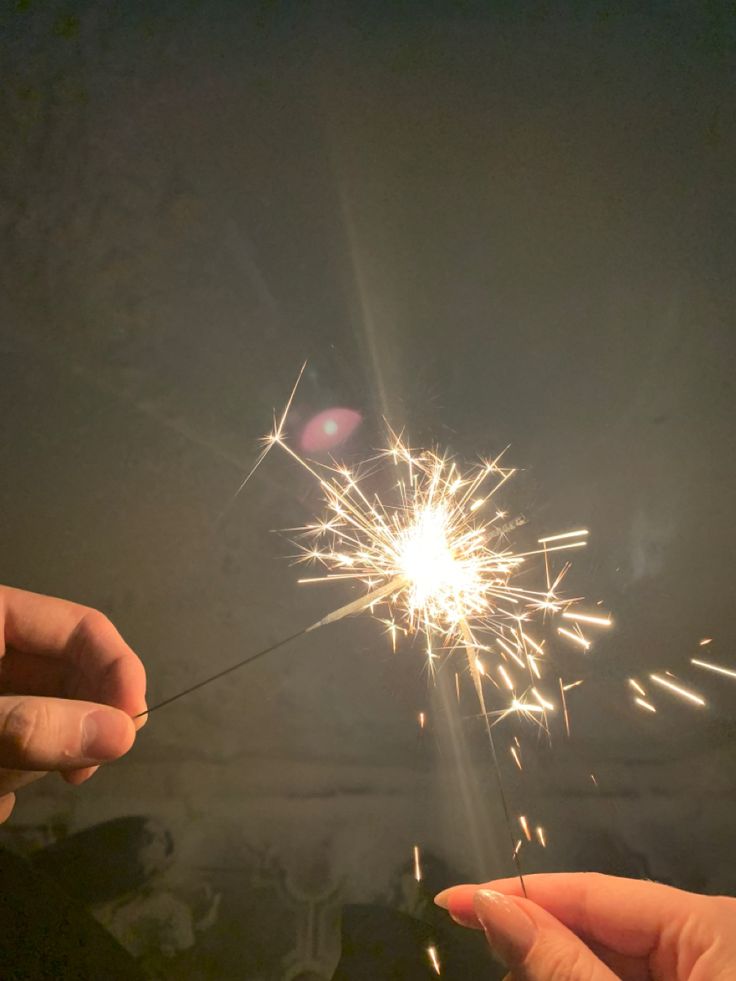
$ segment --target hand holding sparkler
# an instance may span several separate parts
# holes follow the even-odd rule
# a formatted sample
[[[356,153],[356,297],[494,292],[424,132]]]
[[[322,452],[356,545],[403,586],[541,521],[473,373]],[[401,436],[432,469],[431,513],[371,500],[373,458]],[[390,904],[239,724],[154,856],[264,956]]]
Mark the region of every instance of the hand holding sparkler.
[[[116,759],[129,750],[143,721],[134,723],[131,717],[145,709],[145,672],[142,663],[103,614],[70,602],[7,587],[0,587],[0,824],[13,810],[15,790],[57,769],[68,783],[79,784],[90,777],[100,763]]]
[[[648,881],[638,881],[589,873],[528,875],[525,880],[528,898],[522,898],[518,879],[499,880],[482,885],[462,885],[440,892],[435,901],[463,926],[485,930],[490,946],[509,968],[514,981],[603,981],[651,979],[657,981],[726,981],[733,978],[736,961],[736,898],[700,896]]]

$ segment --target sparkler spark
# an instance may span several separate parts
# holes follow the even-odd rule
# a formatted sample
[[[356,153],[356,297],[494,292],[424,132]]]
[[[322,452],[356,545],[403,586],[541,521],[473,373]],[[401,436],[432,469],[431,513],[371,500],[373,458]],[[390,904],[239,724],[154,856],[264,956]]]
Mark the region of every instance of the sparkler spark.
[[[402,438],[389,430],[389,446],[377,455],[354,468],[314,463],[300,456],[285,442],[283,414],[266,440],[266,446],[278,446],[318,482],[326,507],[326,515],[299,529],[299,561],[323,567],[323,574],[301,578],[302,583],[341,581],[360,585],[363,595],[325,616],[316,627],[368,610],[391,627],[394,640],[397,628],[406,635],[423,637],[429,671],[433,673],[455,650],[464,652],[484,717],[488,718],[483,680],[512,695],[505,711],[529,715],[555,707],[533,685],[541,676],[540,665],[546,650],[524,628],[536,616],[563,615],[574,628],[558,627],[559,635],[588,651],[592,642],[581,633],[578,621],[597,627],[611,626],[611,618],[575,611],[574,601],[562,598],[557,591],[567,569],[550,582],[549,553],[585,546],[588,533],[584,528],[538,539],[539,547],[517,552],[509,546],[505,532],[519,523],[500,525],[508,513],[498,508],[490,518],[481,516],[482,508],[516,472],[500,463],[503,454],[463,472],[451,456],[431,450],[412,450]],[[548,580],[538,588],[516,584],[531,558],[543,554]],[[533,702],[502,662],[512,660],[530,679]],[[501,686],[490,672],[484,658],[497,658],[496,670]]]
[[[571,631],[563,627],[558,627],[558,633],[564,636],[581,647],[587,652],[590,648],[591,644],[582,634]]]
[[[703,698],[695,693],[664,678],[657,674],[650,674],[650,679],[662,687],[666,688],[682,698],[690,701],[699,706],[705,706],[706,702]]]
[[[441,968],[438,951],[436,945],[431,945],[427,947],[427,954],[434,970],[437,975],[441,975]]]
[[[422,875],[419,846],[415,845],[413,848],[413,855],[414,877],[417,883],[422,880]]]
[[[713,663],[700,660],[695,658],[691,658],[691,663],[697,666],[728,677],[736,678],[736,671],[724,667]]]
[[[634,701],[641,707],[652,713],[656,713],[656,708],[648,701],[641,697],[635,697]]]
[[[529,842],[533,839],[531,833],[526,816],[522,815],[519,818],[519,822],[521,826],[525,836]]]

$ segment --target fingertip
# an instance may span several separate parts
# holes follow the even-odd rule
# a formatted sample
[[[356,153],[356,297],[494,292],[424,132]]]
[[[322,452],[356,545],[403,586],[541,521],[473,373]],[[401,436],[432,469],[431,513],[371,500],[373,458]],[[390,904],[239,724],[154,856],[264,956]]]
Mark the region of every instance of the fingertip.
[[[448,887],[437,894],[434,898],[434,903],[443,909],[449,910],[451,905],[459,899],[468,896],[472,901],[472,896],[481,886],[477,884],[459,884],[459,885]]]
[[[107,707],[93,710],[84,717],[82,724],[82,750],[86,759],[103,762],[116,759],[128,752],[134,743],[136,731],[133,721],[126,713],[118,709]]]
[[[513,967],[523,963],[534,945],[539,930],[532,914],[533,904],[487,888],[477,890],[473,898],[474,909],[478,920],[483,928],[490,946],[506,966]]]
[[[449,910],[449,899],[453,892],[453,887],[444,889],[434,897],[434,903],[441,908],[445,910]]]
[[[439,893],[434,899],[435,904],[446,910],[452,919],[458,924],[471,929],[480,929],[481,925],[474,909],[474,896],[480,887],[475,884],[463,884],[446,889]]]

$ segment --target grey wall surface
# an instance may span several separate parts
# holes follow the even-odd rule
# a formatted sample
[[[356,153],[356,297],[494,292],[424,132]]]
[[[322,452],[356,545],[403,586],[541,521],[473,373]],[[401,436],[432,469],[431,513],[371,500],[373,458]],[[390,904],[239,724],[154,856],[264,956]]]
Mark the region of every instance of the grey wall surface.
[[[527,868],[592,868],[654,875],[685,886],[733,891],[736,682],[698,674],[687,661],[708,636],[711,659],[734,666],[733,495],[735,19],[727,4],[533,5],[450,4],[72,3],[23,0],[1,13],[0,278],[0,431],[4,476],[0,489],[0,580],[103,608],[146,662],[153,702],[312,621],[351,596],[335,587],[297,588],[288,542],[271,532],[307,521],[319,504],[313,484],[285,460],[272,456],[233,505],[228,505],[304,358],[309,364],[294,407],[294,426],[337,404],[364,417],[344,453],[367,456],[381,442],[382,418],[469,458],[504,448],[521,471],[504,504],[528,518],[530,534],[586,525],[592,541],[571,572],[569,590],[606,603],[617,623],[588,659],[569,664],[586,682],[571,698],[572,738],[547,745],[531,736],[526,773],[504,767],[514,812],[526,811],[547,828],[550,847],[526,849]],[[468,719],[469,772],[479,785],[488,845],[482,869],[472,855],[433,692],[415,651],[391,654],[379,625],[358,619],[324,631],[153,716],[130,756],[76,791],[50,778],[26,792],[4,837],[26,848],[125,814],[153,818],[173,836],[175,856],[138,892],[98,906],[96,913],[138,958],[165,977],[329,978],[337,957],[337,910],[344,901],[395,902],[416,842],[458,877],[509,872],[507,837],[477,724]],[[666,668],[697,686],[709,701],[703,711],[660,695],[652,718],[633,707],[625,678]],[[424,708],[431,725],[419,734],[415,715]]]

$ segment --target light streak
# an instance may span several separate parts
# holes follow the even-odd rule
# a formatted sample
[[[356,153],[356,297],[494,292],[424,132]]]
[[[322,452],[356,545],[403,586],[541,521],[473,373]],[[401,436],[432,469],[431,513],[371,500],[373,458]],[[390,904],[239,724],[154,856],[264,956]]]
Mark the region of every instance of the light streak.
[[[536,831],[536,835],[539,842],[542,847],[546,848],[547,843],[544,828],[540,826],[537,826]]]
[[[532,841],[532,837],[531,833],[526,816],[520,814],[519,821],[525,836],[528,841]]]
[[[434,970],[437,975],[441,975],[441,968],[438,951],[436,945],[431,945],[427,947],[427,954]]]
[[[656,713],[656,708],[648,701],[641,697],[635,697],[634,701],[638,705],[652,713]]]
[[[532,687],[531,690],[532,693],[543,708],[549,711],[554,711],[555,709],[554,704],[545,699],[539,692],[536,687]]]
[[[585,614],[572,611],[565,611],[561,614],[562,617],[570,620],[583,622],[596,625],[608,627],[612,625],[612,620],[608,617],[602,617],[589,614]]]
[[[269,449],[276,444],[315,479],[323,497],[327,513],[298,530],[307,541],[299,544],[298,561],[321,565],[325,574],[306,577],[300,581],[352,583],[361,589],[361,595],[324,616],[311,629],[367,612],[388,625],[393,646],[398,634],[423,638],[430,677],[455,651],[464,653],[491,743],[490,717],[517,713],[529,720],[555,708],[532,684],[530,695],[515,696],[516,682],[504,662],[513,661],[537,682],[542,681],[542,668],[527,646],[544,658],[543,644],[526,633],[528,623],[538,617],[542,624],[551,616],[567,616],[573,630],[559,625],[559,634],[587,651],[592,644],[578,626],[578,620],[594,627],[610,626],[610,618],[574,611],[575,600],[562,598],[558,590],[570,564],[553,573],[550,566],[552,552],[586,545],[587,528],[541,537],[538,549],[516,550],[508,544],[506,533],[524,523],[514,518],[500,529],[495,523],[507,513],[497,508],[492,519],[480,517],[480,504],[491,500],[516,471],[500,464],[501,455],[463,473],[454,459],[435,450],[415,450],[389,429],[388,448],[354,466],[317,464],[300,456],[285,439],[283,414],[265,442]],[[487,709],[484,678],[500,693],[495,673],[512,696],[510,706],[500,711]],[[528,576],[529,560],[543,554],[545,579],[536,588]],[[496,660],[494,672],[480,656],[481,652]],[[456,698],[460,701],[459,672],[455,672]],[[567,730],[571,727],[562,691]]]
[[[559,681],[560,692],[563,709],[563,715],[567,737],[570,738],[571,733],[569,717],[565,693],[566,691],[566,687],[563,683],[562,679],[560,676]]]
[[[579,530],[562,533],[538,539],[539,544],[545,544],[556,541],[587,536],[590,532],[586,529],[581,529]]]
[[[640,696],[645,697],[647,693],[638,681],[634,678],[629,678],[628,681],[629,684]]]
[[[539,656],[544,656],[544,651],[543,647],[532,638],[529,634],[525,632],[520,630],[521,635],[523,641],[525,641],[531,645]]]
[[[670,690],[684,699],[688,700],[699,706],[705,706],[706,702],[702,697],[691,691],[680,686],[657,674],[650,674],[650,679],[659,685]]]
[[[712,643],[712,638],[704,638],[699,641],[699,646],[702,647]]]
[[[515,746],[510,747],[510,752],[519,770],[523,769],[522,765],[518,751]]]
[[[570,631],[562,627],[558,627],[558,632],[580,646],[586,651],[590,650],[591,645],[589,641],[581,634]]]
[[[736,678],[736,671],[712,663],[699,660],[700,659],[691,658],[691,663],[697,666],[729,677]]]
[[[523,702],[517,699],[513,699],[510,707],[510,711],[517,711],[521,713],[536,713],[543,714],[545,710],[540,704]]]
[[[516,858],[521,850],[523,843],[522,839],[518,839],[515,846],[513,853],[513,857]]]
[[[414,877],[417,882],[422,881],[422,873],[420,859],[420,853],[419,846],[415,845],[413,847],[413,855]]]
[[[418,720],[420,728],[424,730],[426,722],[426,717],[425,712],[421,711],[418,716]]]

